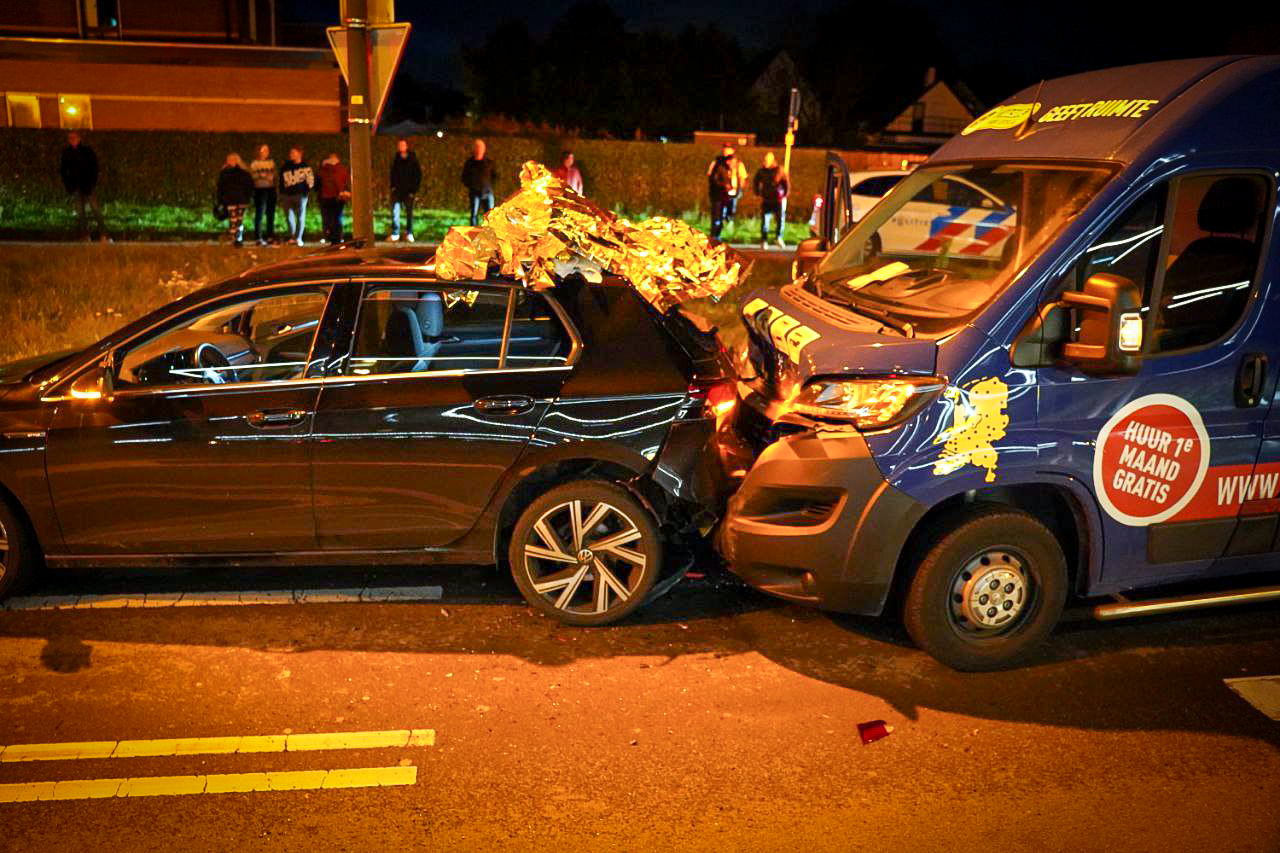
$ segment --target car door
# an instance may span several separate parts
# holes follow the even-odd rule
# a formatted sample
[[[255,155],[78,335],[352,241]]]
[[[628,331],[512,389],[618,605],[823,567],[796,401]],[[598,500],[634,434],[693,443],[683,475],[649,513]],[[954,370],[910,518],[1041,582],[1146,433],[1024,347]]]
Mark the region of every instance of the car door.
[[[303,550],[316,548],[311,489],[309,438],[327,340],[318,331],[329,326],[326,309],[333,286],[328,283],[266,287],[219,298],[189,309],[119,346],[107,359],[115,389],[98,400],[65,399],[57,403],[48,438],[47,465],[49,485],[68,551],[83,554],[193,555]]]
[[[1064,366],[1041,366],[1038,370],[1040,428],[1059,439],[1047,458],[1081,482],[1090,484],[1104,515],[1102,591],[1204,576],[1231,547],[1241,503],[1240,495],[1225,487],[1234,476],[1251,474],[1261,444],[1262,394],[1251,399],[1238,393],[1241,376],[1252,375],[1262,341],[1280,317],[1255,294],[1264,211],[1273,195],[1270,177],[1260,174],[1190,174],[1156,186],[1134,202],[1092,246],[1066,276],[1061,288],[1079,288],[1089,276],[1104,272],[1134,281],[1142,290],[1143,344],[1141,368],[1136,376],[1098,377]]]
[[[347,355],[336,362],[319,400],[315,429],[314,480],[318,537],[323,548],[360,550],[445,547],[470,529],[488,502],[499,481],[521,453],[556,395],[577,353],[576,337],[553,302],[520,287],[443,283],[424,281],[366,282]]]

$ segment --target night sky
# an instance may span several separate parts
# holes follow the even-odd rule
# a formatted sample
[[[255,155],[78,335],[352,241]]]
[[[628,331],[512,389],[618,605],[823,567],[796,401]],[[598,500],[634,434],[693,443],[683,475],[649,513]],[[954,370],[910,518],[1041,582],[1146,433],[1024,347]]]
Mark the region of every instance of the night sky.
[[[857,62],[859,47],[871,39],[892,43],[909,53],[924,29],[931,29],[949,54],[936,57],[944,73],[963,80],[988,104],[1036,80],[1089,69],[1149,60],[1230,53],[1273,52],[1280,48],[1280,4],[1252,9],[1240,4],[1229,5],[1227,14],[1210,14],[1208,5],[1195,12],[1168,2],[1100,2],[1096,0],[1055,4],[1005,0],[965,3],[952,0],[916,0],[910,3],[851,3],[846,0],[684,0],[680,2],[611,1],[610,5],[633,30],[663,29],[674,33],[688,25],[713,24],[736,37],[747,51],[764,52],[781,45],[802,51],[806,33],[837,7],[850,7],[869,24],[849,34],[848,62]],[[415,24],[404,69],[421,80],[458,89],[463,87],[462,45],[480,45],[503,20],[523,19],[536,36],[545,33],[555,19],[573,4],[573,0],[470,0],[452,3],[398,0],[397,17]],[[337,1],[281,0],[281,16],[321,23],[337,22]]]

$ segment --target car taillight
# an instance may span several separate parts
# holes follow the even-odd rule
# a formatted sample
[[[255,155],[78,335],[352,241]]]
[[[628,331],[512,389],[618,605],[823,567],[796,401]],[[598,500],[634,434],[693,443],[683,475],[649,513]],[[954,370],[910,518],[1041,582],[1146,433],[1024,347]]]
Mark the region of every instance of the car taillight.
[[[723,380],[701,381],[696,380],[687,387],[689,395],[696,405],[692,410],[695,415],[715,419],[719,427],[732,412],[738,401],[736,385],[732,380]]]

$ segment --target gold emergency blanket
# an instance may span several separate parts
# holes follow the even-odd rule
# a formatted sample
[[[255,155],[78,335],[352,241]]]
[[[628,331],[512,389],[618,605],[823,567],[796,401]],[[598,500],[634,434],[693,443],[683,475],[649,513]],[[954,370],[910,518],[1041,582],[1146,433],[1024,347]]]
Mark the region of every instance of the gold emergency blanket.
[[[717,300],[746,277],[750,264],[724,244],[713,243],[706,235],[684,222],[656,216],[635,224],[591,203],[565,185],[540,164],[530,161],[520,170],[521,189],[486,215],[483,226],[450,228],[435,254],[435,275],[444,280],[483,280],[491,271],[518,280],[535,289],[552,288],[557,277],[579,270],[591,278],[590,272],[606,271],[625,278],[648,300],[662,310],[684,300],[710,296]]]

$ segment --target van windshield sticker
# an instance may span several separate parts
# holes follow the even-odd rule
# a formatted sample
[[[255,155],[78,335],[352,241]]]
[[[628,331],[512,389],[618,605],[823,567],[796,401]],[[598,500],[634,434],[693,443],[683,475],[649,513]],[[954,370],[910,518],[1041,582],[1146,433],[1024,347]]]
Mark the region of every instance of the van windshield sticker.
[[[968,465],[986,469],[985,482],[993,482],[996,478],[998,455],[994,443],[1005,437],[1010,418],[1006,412],[1008,399],[1008,385],[996,376],[974,381],[964,388],[950,387],[942,395],[952,406],[952,425],[941,431],[933,440],[934,445],[946,442],[933,470],[934,475],[948,475]]]
[[[997,106],[977,118],[961,131],[962,137],[981,130],[1012,130],[1018,128],[1030,115],[1038,115],[1034,124],[1046,124],[1094,118],[1118,118],[1139,119],[1159,102],[1159,99],[1111,99],[1065,104],[1050,107],[1041,114],[1042,103],[1022,103]]]

